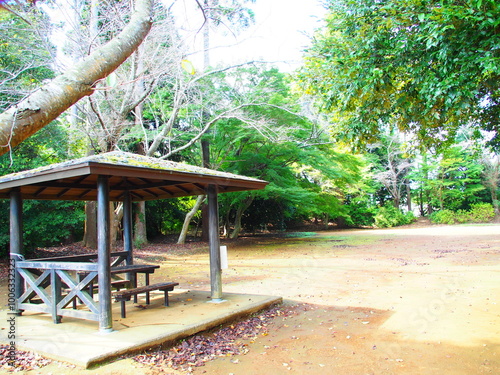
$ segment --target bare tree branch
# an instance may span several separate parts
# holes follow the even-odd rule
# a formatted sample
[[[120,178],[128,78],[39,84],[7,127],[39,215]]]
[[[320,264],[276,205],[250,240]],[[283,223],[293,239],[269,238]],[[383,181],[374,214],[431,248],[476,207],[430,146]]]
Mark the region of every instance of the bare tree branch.
[[[95,83],[99,80],[107,76],[125,61],[143,41],[151,27],[151,13],[153,5],[153,0],[138,0],[136,10],[133,14],[129,23],[120,33],[109,42],[96,50],[88,57],[31,94],[24,100],[6,111],[0,115],[0,155],[5,153],[58,117],[63,112],[82,98],[92,94]]]

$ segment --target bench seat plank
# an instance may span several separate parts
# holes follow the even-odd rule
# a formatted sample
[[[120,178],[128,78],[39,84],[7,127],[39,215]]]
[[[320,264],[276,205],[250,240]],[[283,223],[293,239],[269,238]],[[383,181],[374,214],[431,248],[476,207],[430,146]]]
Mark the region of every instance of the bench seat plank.
[[[131,289],[126,289],[119,291],[113,293],[113,296],[116,301],[121,303],[121,317],[124,318],[126,317],[125,302],[130,300],[132,296],[142,293],[147,293],[151,291],[157,290],[164,291],[164,305],[169,307],[168,292],[173,291],[175,286],[180,284],[176,282],[165,282],[161,283],[152,284]],[[149,299],[148,297],[145,304],[149,304]]]

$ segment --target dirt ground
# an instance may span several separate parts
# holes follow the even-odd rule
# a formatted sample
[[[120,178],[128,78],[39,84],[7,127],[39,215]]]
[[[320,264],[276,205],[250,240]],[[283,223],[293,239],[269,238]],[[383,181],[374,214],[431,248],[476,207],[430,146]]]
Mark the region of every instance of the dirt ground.
[[[193,370],[194,374],[477,374],[500,374],[500,225],[450,226],[425,226],[417,224],[406,228],[378,230],[342,230],[277,237],[253,237],[228,243],[229,269],[223,271],[224,291],[230,292],[278,295],[284,298],[284,304],[296,313],[274,319],[266,333],[246,342],[247,354],[219,358]],[[144,262],[160,262],[163,274],[155,272],[152,282],[166,277],[179,282],[181,288],[209,290],[208,255],[195,251],[185,253],[174,251],[165,252],[157,247],[149,247],[138,253]],[[81,370],[54,363],[26,374],[155,374],[160,370],[144,367],[128,358],[91,370]],[[0,303],[5,295],[5,281],[0,286]]]

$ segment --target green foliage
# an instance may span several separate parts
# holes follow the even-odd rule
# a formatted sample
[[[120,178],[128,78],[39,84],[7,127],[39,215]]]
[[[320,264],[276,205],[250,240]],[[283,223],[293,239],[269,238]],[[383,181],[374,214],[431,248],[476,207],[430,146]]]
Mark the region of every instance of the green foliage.
[[[29,92],[38,87],[44,79],[52,78],[54,74],[50,67],[51,57],[49,49],[52,48],[45,37],[39,32],[46,17],[41,11],[24,16],[30,16],[31,25],[12,13],[0,10],[0,111],[4,110],[21,99]]]
[[[438,224],[445,224],[468,223],[483,223],[488,222],[495,216],[494,209],[492,205],[488,203],[478,203],[471,206],[470,210],[460,210],[454,211],[446,209],[435,212],[430,216],[431,222]]]
[[[243,227],[250,231],[266,228],[269,226],[275,230],[283,230],[287,228],[289,222],[297,219],[299,215],[296,211],[296,206],[290,204],[280,199],[255,199],[249,209],[246,210],[242,218],[242,223]]]
[[[377,211],[374,207],[369,204],[367,200],[359,198],[355,200],[344,206],[346,212],[345,221],[346,225],[350,227],[368,227],[374,225],[375,221],[375,215]]]
[[[321,98],[322,109],[331,113],[336,135],[344,139],[365,142],[375,141],[381,126],[397,126],[402,130],[410,132],[429,144],[442,145],[443,137],[452,140],[459,126],[465,123],[474,123],[491,130],[499,129],[500,71],[498,60],[500,56],[499,43],[500,8],[495,0],[475,1],[361,0],[328,0],[329,14],[326,20],[327,26],[316,35],[312,46],[307,52],[305,65],[298,78],[305,91]]]
[[[495,215],[494,210],[492,205],[488,203],[478,203],[472,205],[469,214],[470,221],[476,223],[487,222],[491,220]]]
[[[24,201],[23,208],[23,242],[25,250],[28,253],[38,247],[59,245],[64,242],[80,240],[83,236],[84,220],[84,206],[83,202],[50,201],[33,201]],[[0,256],[8,255],[9,243],[9,201],[5,200],[0,200],[0,210],[5,214],[0,216]]]
[[[8,153],[0,156],[0,175],[8,174],[39,167],[63,161],[69,159],[67,143],[69,135],[67,128],[56,123],[51,123],[24,141],[17,147],[13,150],[12,154]]]
[[[481,179],[483,167],[478,161],[476,156],[462,147],[458,146],[454,146],[444,149],[440,158],[434,158],[433,163],[428,166],[428,174],[425,183],[425,187],[430,193],[430,202],[432,206],[441,209],[449,209],[453,211],[460,209],[469,209],[473,203],[477,202],[481,199],[481,195],[485,189]],[[433,176],[434,174],[435,178],[429,178]]]
[[[436,224],[454,224],[456,221],[456,213],[453,211],[448,209],[444,209],[442,210],[436,211],[431,214],[430,217],[431,222],[432,222]]]
[[[209,8],[205,10],[213,23],[217,26],[221,25],[225,28],[227,28],[229,24],[236,26],[236,32],[242,29],[248,28],[254,21],[254,15],[253,10],[244,6],[245,3],[254,3],[256,0],[232,0],[220,1],[221,0],[211,3],[205,3],[209,4]]]
[[[196,197],[186,197],[180,198],[166,199],[146,202],[146,211],[147,237],[151,239],[161,235],[166,235],[172,233],[179,233],[182,227],[185,214],[193,205]]]
[[[220,119],[210,133],[204,137],[210,142],[210,160],[217,169],[266,180],[271,184],[263,191],[238,193],[220,196],[221,205],[220,212],[226,222],[234,219],[239,209],[248,205],[251,200],[255,200],[241,220],[249,230],[270,224],[282,229],[287,223],[315,218],[335,218],[341,214],[342,189],[355,184],[360,178],[360,167],[362,163],[359,157],[340,152],[331,144],[327,133],[300,113],[299,98],[292,93],[288,77],[274,68],[266,69],[252,67],[228,72],[211,82],[216,88],[215,93],[231,100],[235,105],[242,102],[259,103],[241,108],[237,116]],[[196,155],[181,154],[192,159]]]
[[[24,201],[23,207],[24,233],[24,245],[27,252],[39,246],[46,246],[57,245],[67,240],[79,240],[83,233],[84,223],[83,202],[35,201]],[[63,161],[69,159],[67,144],[68,134],[65,128],[56,124],[52,123],[33,135],[14,149],[13,153],[0,156],[0,175],[13,173]],[[0,199],[0,212],[4,213],[0,218],[0,256],[8,253],[9,241],[9,201]]]
[[[416,219],[412,212],[404,212],[390,204],[386,204],[385,206],[379,208],[374,216],[375,226],[379,228],[385,228],[398,226],[410,224]]]
[[[82,238],[84,226],[84,202],[58,201],[25,201],[23,213],[24,217],[24,241],[28,251],[37,247],[58,245],[69,240],[77,240]]]

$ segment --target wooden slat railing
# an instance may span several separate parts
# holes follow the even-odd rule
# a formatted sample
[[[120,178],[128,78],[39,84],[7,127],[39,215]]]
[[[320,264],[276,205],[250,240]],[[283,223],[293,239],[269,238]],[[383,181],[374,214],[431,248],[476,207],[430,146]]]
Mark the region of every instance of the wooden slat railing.
[[[97,276],[97,263],[76,262],[74,257],[72,261],[34,260],[16,262],[16,270],[24,281],[25,289],[23,293],[18,299],[17,309],[21,311],[34,311],[48,313],[52,315],[54,323],[60,323],[62,316],[67,316],[95,321],[99,321],[99,303],[93,299],[87,291],[90,285]],[[76,299],[82,302],[78,310],[66,307]],[[82,281],[77,280],[77,271],[89,272]]]

